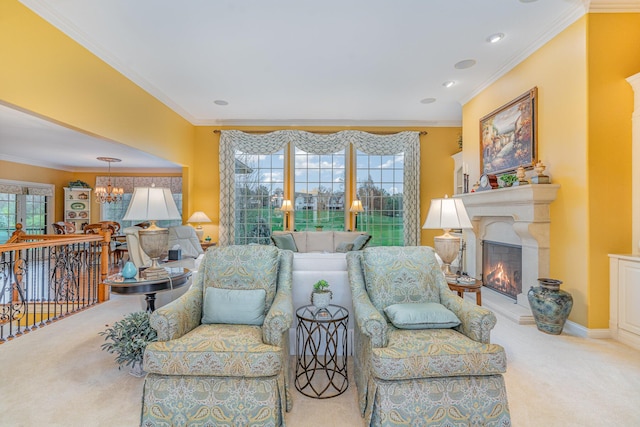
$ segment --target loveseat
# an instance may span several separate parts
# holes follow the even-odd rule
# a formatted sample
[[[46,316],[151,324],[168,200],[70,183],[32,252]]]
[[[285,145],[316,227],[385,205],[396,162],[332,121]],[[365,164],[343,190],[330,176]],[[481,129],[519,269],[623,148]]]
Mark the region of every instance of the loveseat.
[[[360,232],[332,231],[275,231],[272,235],[272,242],[281,249],[286,249],[301,253],[308,253],[312,252],[321,253],[331,253],[340,252],[345,253],[349,251],[364,249],[371,237],[368,233]],[[294,246],[291,246],[292,239]]]
[[[352,312],[352,303],[347,274],[346,252],[341,249],[345,247],[351,251],[356,248],[360,251],[360,246],[348,247],[357,239],[364,242],[362,246],[366,246],[370,238],[370,234],[357,232],[332,231],[310,232],[274,232],[272,237],[275,237],[274,242],[278,241],[278,237],[287,234],[293,238],[297,250],[293,255],[293,277],[292,294],[294,310],[302,306],[310,304],[310,297],[313,284],[322,279],[327,281],[333,294],[331,304],[340,305]],[[348,326],[348,351],[352,355],[353,320],[353,316],[350,316]],[[295,354],[295,324],[290,330],[290,354]],[[340,247],[341,252],[335,252]]]

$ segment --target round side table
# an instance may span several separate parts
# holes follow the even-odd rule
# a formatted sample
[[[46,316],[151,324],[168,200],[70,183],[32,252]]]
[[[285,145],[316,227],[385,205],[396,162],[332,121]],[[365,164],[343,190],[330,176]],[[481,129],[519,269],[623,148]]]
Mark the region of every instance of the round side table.
[[[448,283],[450,290],[457,292],[460,297],[463,298],[465,292],[476,293],[476,302],[478,306],[481,306],[481,295],[482,281],[476,280],[475,284],[450,283]]]
[[[324,399],[340,395],[348,389],[347,366],[347,326],[349,313],[346,308],[335,305],[330,305],[324,309],[319,309],[312,305],[307,305],[296,310],[297,323],[296,338],[296,372],[294,384],[298,391],[308,397]]]

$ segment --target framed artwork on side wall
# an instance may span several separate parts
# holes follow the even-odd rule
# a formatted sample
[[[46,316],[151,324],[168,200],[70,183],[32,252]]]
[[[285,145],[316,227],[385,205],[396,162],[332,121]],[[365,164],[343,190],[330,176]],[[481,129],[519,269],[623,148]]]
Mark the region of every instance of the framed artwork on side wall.
[[[502,106],[480,119],[480,127],[481,173],[497,174],[514,171],[520,166],[531,169],[537,161],[537,87],[535,87],[508,103]]]

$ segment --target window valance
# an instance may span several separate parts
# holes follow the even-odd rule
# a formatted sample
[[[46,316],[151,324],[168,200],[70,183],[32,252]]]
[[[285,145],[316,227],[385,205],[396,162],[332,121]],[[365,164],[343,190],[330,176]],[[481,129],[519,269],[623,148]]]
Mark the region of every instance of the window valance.
[[[124,188],[123,189],[125,193],[133,193],[133,189],[136,187],[150,187],[153,183],[157,187],[170,188],[172,193],[182,193],[182,177],[164,176],[138,177],[122,176],[111,176],[111,182],[113,186]],[[96,187],[99,186],[106,187],[108,183],[109,177],[107,176],[96,176]]]
[[[281,130],[263,134],[251,134],[237,130],[223,130],[221,133],[219,150],[220,166],[220,222],[219,226],[220,238],[219,244],[222,246],[234,243],[235,193],[235,173],[236,169],[235,154],[236,150],[249,154],[272,154],[292,143],[295,147],[312,154],[323,155],[337,152],[352,144],[356,149],[371,155],[389,155],[404,153],[404,188],[403,197],[405,206],[403,219],[404,223],[404,245],[420,245],[420,206],[419,199],[420,151],[419,132],[407,131],[386,135],[379,135],[357,130],[349,130],[326,134],[321,134],[297,130]]]

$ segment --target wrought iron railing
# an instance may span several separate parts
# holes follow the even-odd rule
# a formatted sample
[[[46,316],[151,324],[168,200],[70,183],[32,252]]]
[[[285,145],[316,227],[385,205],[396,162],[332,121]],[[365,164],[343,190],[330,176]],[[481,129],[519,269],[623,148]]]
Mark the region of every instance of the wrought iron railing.
[[[46,325],[52,322],[108,299],[108,294],[102,282],[108,271],[108,247],[110,240],[110,233],[87,235],[28,235],[23,232],[19,223],[16,231],[6,244],[0,244],[0,343]]]

